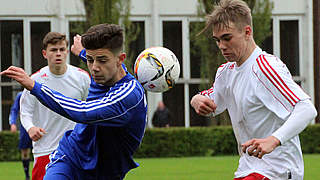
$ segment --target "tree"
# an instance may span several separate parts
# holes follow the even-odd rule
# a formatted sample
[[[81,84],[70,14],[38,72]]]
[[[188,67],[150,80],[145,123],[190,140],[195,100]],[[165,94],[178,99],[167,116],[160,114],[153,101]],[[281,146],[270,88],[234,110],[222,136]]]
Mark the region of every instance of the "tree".
[[[77,23],[71,26],[70,32],[76,32],[81,34],[85,32],[87,29],[93,25],[105,23],[114,24],[119,24],[124,27],[125,33],[125,49],[128,49],[130,43],[135,39],[139,32],[139,28],[134,26],[129,20],[131,0],[82,0],[84,4],[86,15],[86,21]],[[127,67],[131,67],[134,62],[134,58],[129,51],[128,54],[127,59],[125,63]],[[82,64],[79,66],[86,68],[86,65]],[[132,68],[128,68],[129,71],[132,72]]]

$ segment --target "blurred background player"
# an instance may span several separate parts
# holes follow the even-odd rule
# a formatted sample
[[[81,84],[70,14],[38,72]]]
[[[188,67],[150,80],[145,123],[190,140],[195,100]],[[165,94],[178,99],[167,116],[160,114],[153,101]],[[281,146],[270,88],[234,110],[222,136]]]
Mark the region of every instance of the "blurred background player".
[[[206,115],[210,114],[217,115],[227,109],[231,119],[234,132],[238,145],[238,149],[240,156],[238,168],[235,174],[235,180],[262,180],[275,179],[280,180],[291,179],[302,180],[304,176],[304,166],[300,142],[298,135],[317,115],[315,108],[311,101],[309,96],[296,84],[286,66],[280,59],[275,56],[262,51],[255,43],[253,35],[251,11],[246,3],[240,0],[221,0],[210,15],[207,16],[207,24],[204,30],[212,29],[212,36],[221,52],[227,62],[219,67],[217,71],[215,81],[213,87],[209,90],[204,91],[192,98],[191,103],[197,113],[201,115]]]
[[[32,180],[42,180],[45,174],[45,167],[49,162],[49,154],[53,152],[58,146],[60,140],[65,132],[74,128],[75,123],[67,119],[52,111],[40,103],[29,91],[25,90],[22,95],[21,100],[22,107],[21,108],[21,121],[33,142],[34,167],[32,173]],[[66,61],[68,53],[68,42],[65,35],[57,32],[50,32],[43,38],[43,48],[42,52],[43,56],[48,62],[48,66],[42,68],[37,72],[31,76],[32,79],[62,93],[70,97],[80,100],[85,100],[88,94],[88,90],[90,83],[90,77],[88,73],[81,69],[67,64]]]
[[[170,113],[169,109],[166,107],[163,101],[160,101],[158,104],[157,108],[153,115],[152,120],[152,122],[153,126],[158,127],[170,127],[171,116]]]
[[[26,180],[29,180],[30,178],[29,171],[30,155],[30,151],[32,147],[32,141],[23,126],[20,124],[19,144],[19,148],[21,152],[21,157],[24,170],[25,174]],[[20,108],[20,101],[22,93],[23,92],[18,92],[14,102],[10,110],[9,120],[10,128],[11,132],[16,133],[17,129],[17,120],[19,116]]]

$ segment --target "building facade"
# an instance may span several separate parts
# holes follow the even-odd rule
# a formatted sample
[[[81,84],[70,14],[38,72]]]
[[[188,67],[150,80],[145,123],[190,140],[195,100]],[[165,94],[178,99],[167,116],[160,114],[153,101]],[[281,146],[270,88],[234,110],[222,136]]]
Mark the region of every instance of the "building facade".
[[[197,17],[198,0],[131,0],[131,13],[130,20],[141,28],[140,33],[134,47],[137,53],[147,47],[154,46],[165,46],[172,50],[179,59],[181,67],[180,78],[175,87],[166,93],[147,93],[148,103],[148,115],[150,121],[159,101],[163,100],[173,115],[173,126],[201,126],[205,125],[203,118],[197,116],[190,106],[190,98],[200,90],[198,85],[202,82],[196,59],[191,56],[190,34],[193,24],[204,20]],[[1,40],[0,49],[1,71],[12,65],[23,67],[27,73],[32,74],[46,63],[41,54],[41,40],[48,31],[57,31],[72,36],[69,31],[72,22],[84,20],[85,11],[81,0],[56,1],[48,0],[12,0],[5,3],[0,7],[0,26]],[[273,0],[274,6],[272,13],[272,35],[266,42],[268,51],[280,57],[287,65],[295,79],[314,100],[313,52],[313,32],[312,9],[312,0]],[[0,97],[1,101],[0,112],[0,130],[8,129],[8,119],[10,107],[16,94],[21,88],[18,84],[5,77],[1,77]],[[147,126],[152,127],[151,120]]]

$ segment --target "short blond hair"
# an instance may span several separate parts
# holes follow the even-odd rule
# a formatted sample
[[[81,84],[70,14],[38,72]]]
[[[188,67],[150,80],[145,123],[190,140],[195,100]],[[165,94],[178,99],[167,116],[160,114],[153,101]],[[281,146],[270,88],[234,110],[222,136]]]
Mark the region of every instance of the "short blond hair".
[[[252,27],[252,20],[251,11],[246,2],[245,2],[241,0],[221,0],[215,7],[214,5],[214,9],[211,14],[206,16],[206,25],[204,29],[199,33],[201,33],[208,30],[210,28],[218,30],[229,28],[230,28],[230,23],[232,23],[240,30],[247,25],[248,25]]]

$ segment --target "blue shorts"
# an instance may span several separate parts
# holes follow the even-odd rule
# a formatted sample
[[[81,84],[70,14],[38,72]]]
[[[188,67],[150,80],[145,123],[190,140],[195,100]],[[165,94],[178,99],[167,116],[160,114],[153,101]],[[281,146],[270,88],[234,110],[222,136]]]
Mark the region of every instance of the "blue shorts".
[[[71,179],[78,180],[122,180],[125,176],[125,174],[119,175],[114,175],[110,176],[105,174],[105,171],[100,171],[96,169],[92,170],[87,170],[79,169],[78,167],[74,166],[72,162],[70,161],[66,155],[62,155],[57,151],[53,151],[55,152],[51,153],[49,159],[50,159],[50,163],[46,166],[46,173],[44,177],[44,180],[73,180]]]
[[[20,129],[19,142],[19,149],[25,149],[32,148],[32,141],[28,134],[22,125],[20,125]]]

